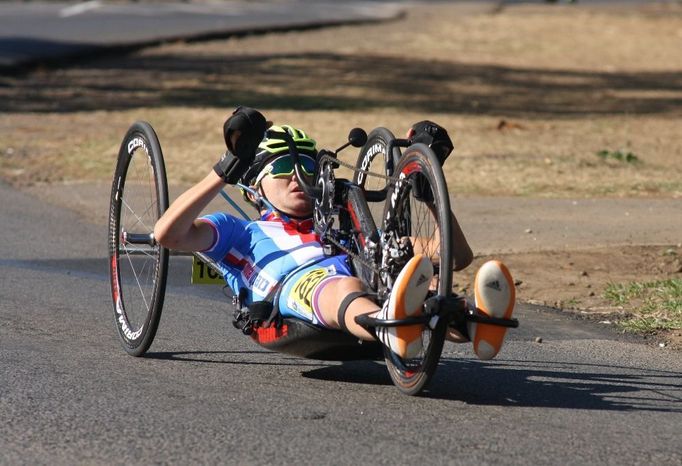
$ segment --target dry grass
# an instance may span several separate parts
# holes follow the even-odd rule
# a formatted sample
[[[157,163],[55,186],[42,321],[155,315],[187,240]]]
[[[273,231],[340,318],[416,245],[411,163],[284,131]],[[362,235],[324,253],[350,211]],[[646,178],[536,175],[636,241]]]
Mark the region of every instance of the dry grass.
[[[654,195],[680,196],[682,192],[682,173],[678,162],[682,155],[682,147],[673,140],[680,124],[667,118],[613,117],[586,123],[573,120],[547,122],[516,120],[522,129],[498,130],[499,117],[460,117],[447,114],[431,114],[427,117],[445,124],[454,136],[457,150],[445,166],[451,192],[461,194],[552,196],[623,196]],[[193,182],[208,171],[223,148],[220,126],[226,112],[215,109],[187,109],[173,108],[146,108],[114,112],[82,112],[67,114],[17,114],[0,124],[4,149],[0,164],[3,176],[18,183],[109,179],[122,135],[129,124],[136,119],[150,120],[160,136],[171,182]],[[363,115],[344,111],[294,111],[272,110],[267,114],[277,121],[294,121],[316,136],[322,146],[332,147],[341,144],[347,129],[353,126],[372,127],[378,124],[399,130],[426,115],[416,113],[408,114],[389,111],[372,111]],[[626,147],[637,155],[643,163],[635,164],[604,160],[595,155],[598,150]],[[353,161],[354,152],[348,150],[343,154],[347,161]],[[564,138],[557,142],[558,133]]]
[[[495,15],[477,4],[456,4],[411,11],[406,20],[378,25],[353,26],[190,44],[178,43],[146,50],[126,57],[104,59],[61,70],[39,70],[23,77],[0,78],[0,108],[5,112],[0,124],[0,175],[16,183],[109,178],[120,138],[132,120],[149,119],[160,134],[172,182],[198,180],[222,150],[220,126],[228,110],[239,102],[261,107],[273,120],[292,122],[310,131],[324,147],[338,146],[351,126],[373,127],[383,125],[401,134],[412,122],[428,117],[450,128],[456,143],[456,153],[445,167],[453,192],[491,195],[576,196],[680,196],[682,192],[682,145],[679,141],[679,121],[682,111],[682,56],[678,50],[682,35],[682,10],[674,5],[641,11],[620,12],[541,6],[508,8]],[[597,151],[623,149],[635,153],[642,163],[627,164],[604,161],[595,155]]]

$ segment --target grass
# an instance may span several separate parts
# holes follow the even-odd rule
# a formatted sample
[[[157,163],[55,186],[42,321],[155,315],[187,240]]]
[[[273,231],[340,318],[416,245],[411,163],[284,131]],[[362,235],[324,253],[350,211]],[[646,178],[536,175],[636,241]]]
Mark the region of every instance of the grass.
[[[632,282],[625,284],[618,284],[612,283],[607,286],[604,292],[604,297],[615,305],[631,308],[630,316],[620,321],[618,325],[626,331],[650,333],[660,330],[671,330],[682,329],[682,279],[667,279],[647,282]]]
[[[600,150],[595,154],[603,160],[611,159],[616,160],[620,162],[631,163],[639,163],[640,161],[638,157],[633,153],[629,151],[626,152],[621,150],[612,151],[610,150]]]
[[[591,10],[542,5],[511,6],[493,14],[485,2],[450,2],[410,10],[407,19],[388,23],[262,35],[197,43],[170,43],[122,56],[115,56],[58,69],[37,70],[24,76],[0,76],[0,177],[17,185],[70,181],[110,181],[121,138],[133,120],[150,120],[161,140],[170,183],[190,183],[203,178],[223,150],[221,123],[237,103],[257,106],[273,121],[295,124],[313,136],[323,148],[339,147],[350,128],[385,126],[401,137],[413,122],[429,118],[447,127],[456,147],[444,168],[451,194],[458,195],[560,197],[682,197],[682,145],[679,141],[679,122],[682,115],[682,57],[674,37],[679,37],[682,6],[648,9]],[[353,162],[356,151],[344,151],[343,161]]]

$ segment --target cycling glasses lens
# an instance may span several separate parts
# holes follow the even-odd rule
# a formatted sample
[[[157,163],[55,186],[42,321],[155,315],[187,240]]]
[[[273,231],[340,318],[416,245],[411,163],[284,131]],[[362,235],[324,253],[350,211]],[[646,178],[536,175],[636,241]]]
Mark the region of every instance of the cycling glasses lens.
[[[275,159],[264,167],[258,178],[261,179],[268,174],[274,177],[284,177],[294,175],[294,165],[292,157],[287,155]],[[303,174],[310,177],[314,176],[316,163],[315,160],[308,156],[299,155],[299,160]]]

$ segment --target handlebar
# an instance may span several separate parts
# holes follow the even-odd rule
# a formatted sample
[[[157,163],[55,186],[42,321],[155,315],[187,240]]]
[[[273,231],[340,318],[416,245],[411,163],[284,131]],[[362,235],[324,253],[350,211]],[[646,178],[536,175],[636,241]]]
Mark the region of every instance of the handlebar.
[[[406,139],[402,139],[398,138],[399,139],[393,139],[389,141],[386,151],[389,155],[393,153],[393,149],[396,147],[400,147],[405,148],[409,147],[411,144],[410,140]]]

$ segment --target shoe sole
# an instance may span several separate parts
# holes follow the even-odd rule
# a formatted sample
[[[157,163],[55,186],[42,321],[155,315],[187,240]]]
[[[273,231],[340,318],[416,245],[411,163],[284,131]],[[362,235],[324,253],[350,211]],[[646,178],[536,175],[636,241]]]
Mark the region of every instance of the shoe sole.
[[[418,254],[411,259],[397,277],[391,297],[396,299],[388,304],[393,307],[393,315],[395,319],[402,319],[409,317],[421,315],[424,301],[429,289],[433,275],[433,266],[430,260],[424,255]],[[411,325],[389,328],[388,331],[392,350],[403,358],[417,357],[422,348],[421,336],[424,325]]]
[[[515,302],[515,286],[511,275],[507,267],[499,261],[489,261],[482,265],[476,274],[474,286],[476,308],[485,315],[492,317],[509,319],[512,315]],[[502,347],[507,328],[499,326],[477,323],[475,327],[473,342],[475,352],[480,359],[489,360],[496,356]]]

